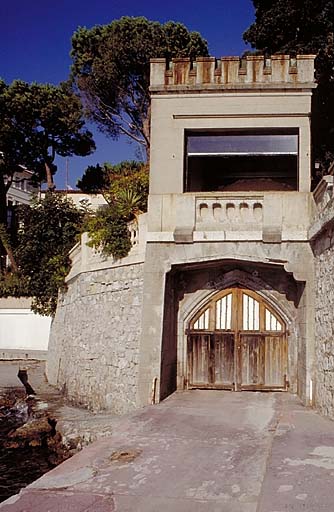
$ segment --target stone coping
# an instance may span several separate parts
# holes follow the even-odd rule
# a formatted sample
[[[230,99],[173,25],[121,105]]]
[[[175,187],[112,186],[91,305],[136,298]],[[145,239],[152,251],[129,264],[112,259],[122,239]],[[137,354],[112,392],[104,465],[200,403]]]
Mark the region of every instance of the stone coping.
[[[309,89],[316,87],[314,76],[314,63],[315,55],[298,55],[294,57],[287,55],[274,55],[269,58],[263,55],[251,55],[243,58],[235,57],[223,57],[219,59],[212,57],[199,57],[193,61],[189,58],[175,58],[170,61],[163,59],[151,59],[150,89],[152,93],[161,90],[189,90],[233,89],[239,88],[244,89],[293,88],[298,89],[302,88]]]
[[[30,309],[32,300],[31,298],[22,297],[18,298],[16,297],[8,297],[6,298],[0,298],[0,309]]]
[[[318,237],[328,228],[332,227],[334,224],[334,196],[327,204],[325,209],[319,214],[311,225],[308,232],[308,236],[310,241],[314,240]]]
[[[19,349],[0,349],[0,360],[34,360],[45,361],[47,358],[48,350]]]

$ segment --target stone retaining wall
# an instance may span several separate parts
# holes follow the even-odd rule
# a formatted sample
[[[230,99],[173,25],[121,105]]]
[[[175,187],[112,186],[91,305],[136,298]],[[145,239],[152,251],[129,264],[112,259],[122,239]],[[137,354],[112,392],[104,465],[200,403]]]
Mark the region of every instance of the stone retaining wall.
[[[315,372],[316,379],[315,388],[315,405],[321,413],[334,419],[334,200],[332,199],[327,205],[324,211],[326,215],[320,214],[316,222],[317,233],[313,233],[312,246],[315,258],[315,280],[316,284],[315,297],[315,347],[316,351]],[[320,222],[323,218],[325,222]]]
[[[64,390],[66,395],[75,402],[96,411],[106,409],[118,414],[124,413],[135,407],[136,399],[138,364],[139,342],[141,327],[141,318],[143,283],[143,263],[128,265],[81,273],[68,282],[68,290],[60,299],[51,331],[47,369],[47,375],[49,382]]]

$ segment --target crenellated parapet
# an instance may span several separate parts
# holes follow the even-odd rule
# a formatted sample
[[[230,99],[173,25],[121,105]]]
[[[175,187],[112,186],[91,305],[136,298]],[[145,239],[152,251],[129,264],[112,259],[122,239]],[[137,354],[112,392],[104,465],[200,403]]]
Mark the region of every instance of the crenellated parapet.
[[[287,55],[274,55],[269,58],[257,55],[251,55],[241,59],[237,57],[223,57],[219,59],[212,57],[198,57],[194,62],[187,58],[175,58],[168,62],[163,58],[151,59],[151,73],[150,88],[151,92],[179,90],[220,89],[299,88],[315,88],[314,73],[314,63],[315,55],[298,55],[294,58]]]

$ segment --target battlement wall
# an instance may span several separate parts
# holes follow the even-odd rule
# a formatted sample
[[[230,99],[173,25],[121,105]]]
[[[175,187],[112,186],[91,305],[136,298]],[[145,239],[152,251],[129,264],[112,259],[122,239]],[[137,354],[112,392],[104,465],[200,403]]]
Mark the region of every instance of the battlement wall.
[[[270,58],[252,55],[244,58],[234,57],[223,57],[219,59],[212,57],[198,57],[194,62],[187,58],[174,58],[169,62],[162,58],[151,59],[151,72],[150,89],[153,93],[165,90],[196,89],[221,89],[270,88],[312,88],[316,86],[314,79],[314,55],[298,55],[294,58],[287,55],[274,55]]]

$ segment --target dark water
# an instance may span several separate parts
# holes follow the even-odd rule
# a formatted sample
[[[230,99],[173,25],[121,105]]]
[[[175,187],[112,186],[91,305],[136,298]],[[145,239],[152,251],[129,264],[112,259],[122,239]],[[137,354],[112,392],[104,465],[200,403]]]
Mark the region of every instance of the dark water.
[[[20,447],[13,449],[5,448],[4,444],[8,439],[8,434],[12,432],[26,422],[30,414],[28,405],[23,399],[15,400],[8,399],[3,401],[4,405],[0,405],[0,503],[11,496],[18,493],[20,489],[32,482],[57,465],[51,462],[52,457],[49,450],[46,439],[42,441],[42,446],[31,447],[24,443]]]
[[[0,503],[11,496],[18,493],[20,489],[31,483],[35,480],[54,467],[56,466],[48,461],[48,451],[47,447],[27,447],[15,449],[6,449],[0,448]]]

